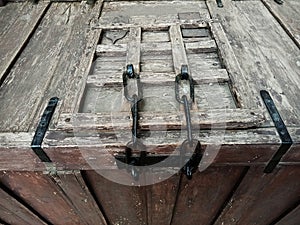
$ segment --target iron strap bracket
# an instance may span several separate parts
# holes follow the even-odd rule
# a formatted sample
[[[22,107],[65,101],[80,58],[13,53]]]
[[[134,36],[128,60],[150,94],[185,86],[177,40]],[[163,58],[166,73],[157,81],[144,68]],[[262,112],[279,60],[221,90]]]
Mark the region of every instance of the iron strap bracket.
[[[217,4],[218,7],[220,8],[224,7],[223,6],[222,0],[216,0]]]
[[[273,121],[281,140],[281,144],[278,150],[269,162],[264,170],[264,173],[271,173],[276,167],[279,163],[281,159],[286,153],[289,150],[293,143],[292,139],[283,120],[282,119],[275,105],[273,100],[268,92],[264,90],[261,90],[260,93],[262,98],[271,117]]]
[[[49,101],[47,106],[44,111],[37,127],[36,131],[31,144],[31,148],[40,159],[43,162],[52,162],[48,156],[44,151],[42,148],[42,143],[45,135],[47,131],[54,112],[59,100],[57,97],[53,97]]]

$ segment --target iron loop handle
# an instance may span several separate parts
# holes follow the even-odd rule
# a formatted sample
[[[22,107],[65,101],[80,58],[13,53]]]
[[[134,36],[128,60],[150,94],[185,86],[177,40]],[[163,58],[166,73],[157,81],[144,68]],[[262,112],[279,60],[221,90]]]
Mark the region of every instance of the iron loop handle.
[[[181,73],[176,76],[175,81],[175,95],[176,99],[179,103],[184,104],[182,97],[180,97],[179,88],[180,84],[182,80],[186,80],[189,81],[190,93],[190,99],[189,104],[192,104],[194,101],[194,82],[192,78],[189,74],[187,65],[182,65],[181,69]]]

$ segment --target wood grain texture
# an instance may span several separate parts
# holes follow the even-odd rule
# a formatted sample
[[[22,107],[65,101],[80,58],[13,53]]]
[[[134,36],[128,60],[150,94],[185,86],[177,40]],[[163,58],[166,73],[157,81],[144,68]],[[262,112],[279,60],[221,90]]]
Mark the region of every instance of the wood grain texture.
[[[258,224],[265,225],[269,224],[286,210],[297,202],[299,202],[300,190],[300,183],[297,182],[300,174],[300,166],[283,166],[278,168],[272,174],[266,174],[262,173],[263,169],[262,167],[251,167],[246,176],[234,194],[229,203],[216,222],[215,225],[228,224],[236,225],[237,224]]]
[[[44,222],[33,213],[27,208],[7,193],[2,189],[0,189],[0,221],[2,222],[3,220],[4,224],[24,225],[30,225],[34,224],[39,225],[46,225],[46,223]]]
[[[56,127],[57,130],[68,132],[72,132],[75,130],[78,132],[99,132],[103,131],[107,132],[109,131],[130,130],[132,118],[128,117],[128,112],[116,112],[114,113],[106,113],[92,114],[88,113],[70,114],[61,114],[60,118]],[[195,129],[201,127],[201,130],[216,128],[222,129],[225,125],[227,129],[244,129],[253,127],[257,127],[264,124],[264,118],[259,111],[239,110],[208,110],[206,111],[195,111],[191,112],[191,117],[192,121],[199,121],[199,123],[194,122],[191,126]],[[158,113],[152,112],[144,112],[140,114],[139,127],[143,130],[149,130],[153,131],[158,130],[176,130],[185,129],[186,125],[184,121],[184,112],[162,112]]]
[[[275,224],[278,225],[292,225],[299,224],[300,222],[300,206],[298,206],[287,215],[277,223]]]
[[[105,178],[100,175],[95,171],[85,171],[84,174],[88,183],[95,194],[97,200],[102,206],[109,220],[109,224],[123,224],[125,225],[134,224],[138,225],[147,224],[147,215],[145,206],[146,202],[145,187],[130,186],[122,185],[118,183],[113,182]],[[116,179],[122,171],[115,170],[117,171],[108,171],[108,173]],[[104,173],[102,170],[100,174]],[[131,176],[128,174],[129,178]]]
[[[40,19],[42,18],[48,7],[49,3],[43,2],[40,4],[33,5],[32,3],[28,2],[16,4],[8,4],[7,6],[0,9],[0,48],[0,80],[2,80],[10,67],[18,55],[22,50],[30,36],[35,30],[38,24]]]
[[[284,120],[288,126],[298,126],[300,120],[299,118],[300,112],[299,101],[296,93],[299,93],[300,76],[300,70],[299,66],[300,58],[300,50],[295,44],[284,30],[272,16],[261,1],[235,1],[223,0],[224,8],[220,9],[216,6],[215,1],[211,0],[208,3],[213,19],[218,19],[222,26],[235,55],[238,63],[243,73],[240,75],[247,81],[250,88],[253,92],[253,97],[257,103],[262,105],[260,98],[259,91],[265,89],[269,91],[273,98]]]
[[[170,35],[171,42],[172,48],[172,52],[174,67],[175,73],[176,75],[181,73],[181,69],[182,65],[187,65],[189,69],[188,61],[183,40],[181,31],[180,24],[176,24],[178,25],[171,26],[169,31]]]
[[[284,2],[284,6],[282,7],[274,1],[272,0],[262,0],[262,1],[271,12],[272,14],[278,21],[286,30],[291,37],[297,44],[300,49],[300,18],[299,14],[300,2],[297,0],[289,0]]]
[[[104,132],[98,133],[87,133],[83,135],[75,131],[74,134],[51,131],[47,134],[43,144],[44,149],[56,165],[58,170],[87,169],[91,169],[116,168],[112,154],[119,152],[123,152],[126,144],[131,136],[130,132],[125,133],[121,132],[108,133]],[[205,131],[194,134],[194,138],[200,139],[203,146],[208,149],[203,160],[204,165],[209,165],[210,163],[232,165],[249,165],[264,164],[270,160],[273,155],[278,149],[280,144],[280,140],[275,128],[266,128],[262,129],[232,130],[223,131],[221,130]],[[34,154],[30,147],[33,133],[2,133],[0,136],[0,170],[33,170],[46,171],[45,166]],[[151,152],[164,155],[172,153],[187,137],[179,131],[170,131],[156,132],[152,131],[150,137],[145,136],[142,140]],[[290,151],[288,159],[282,159],[281,164],[297,165],[300,161],[298,151]],[[221,148],[215,148],[216,141],[222,144]],[[292,136],[295,133],[293,129],[289,129]]]
[[[2,184],[9,189],[16,195],[28,204],[47,220],[54,224],[87,224],[87,221],[92,220],[98,224],[106,224],[99,219],[99,216],[94,218],[86,218],[88,214],[84,215],[78,212],[76,206],[83,206],[89,204],[84,202],[78,203],[80,194],[78,193],[77,199],[71,199],[72,196],[68,187],[72,182],[72,185],[80,185],[71,179],[67,180],[65,178],[59,179],[60,184],[59,185],[51,178],[38,172],[1,172],[0,179]],[[81,187],[76,187],[75,191],[81,189],[81,194],[83,194]],[[81,208],[82,213],[86,208]],[[89,213],[95,212],[95,209]]]
[[[0,131],[27,131],[31,125],[35,127],[46,102],[54,95],[62,99],[68,94],[73,95],[63,104],[63,108],[70,111],[72,107],[66,104],[73,104],[72,100],[77,95],[69,93],[78,89],[77,85],[88,68],[87,63],[87,58],[92,58],[94,53],[92,42],[98,40],[86,41],[98,31],[91,31],[90,24],[97,13],[100,14],[100,2],[92,8],[86,4],[74,3],[53,3],[42,21],[40,25],[3,84],[0,91],[1,104],[7,106],[1,109],[1,117],[0,115],[1,126]],[[84,72],[81,71],[84,65]],[[18,101],[13,101],[13,99],[18,99]],[[87,14],[92,17],[86,17]],[[8,111],[10,116],[7,116]]]
[[[193,179],[189,180],[184,176],[179,188],[178,197],[173,216],[172,225],[177,225],[188,224],[192,225],[205,224],[210,224],[219,210],[227,199],[235,185],[238,181],[242,174],[244,169],[243,167],[211,167],[203,172],[198,171],[193,175]]]
[[[161,182],[150,185],[146,187],[147,201],[147,205],[148,225],[159,225],[170,224],[172,219],[173,211],[176,203],[176,199],[178,191],[180,179],[180,175],[176,174],[172,176],[170,173],[170,178]],[[150,179],[154,175],[150,173],[145,175]],[[164,175],[168,171],[163,170]]]
[[[54,223],[61,223],[62,221],[67,224],[79,224],[80,219],[73,211],[68,205],[65,201],[62,196],[63,195],[57,188],[50,178],[40,173],[28,172],[6,172],[1,174],[1,183],[14,192],[20,198],[25,201],[45,218]],[[51,210],[47,209],[51,208]]]
[[[193,78],[196,84],[224,83],[229,81],[228,72],[224,69],[218,69],[214,70],[207,70],[197,71],[193,72]],[[112,72],[103,73],[99,74],[99,73],[93,75],[89,75],[87,81],[87,85],[92,87],[115,86],[122,86],[121,72],[117,72],[111,71]],[[175,73],[162,73],[142,72],[140,74],[141,82],[145,85],[161,86],[170,85],[174,84]]]

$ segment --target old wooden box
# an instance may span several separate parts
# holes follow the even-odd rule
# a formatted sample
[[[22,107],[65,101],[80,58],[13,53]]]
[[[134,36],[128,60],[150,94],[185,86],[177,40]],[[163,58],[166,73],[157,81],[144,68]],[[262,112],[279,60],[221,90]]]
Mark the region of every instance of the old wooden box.
[[[0,8],[0,173],[0,224],[94,224],[213,225],[295,225],[300,224],[299,204],[300,200],[300,101],[300,5],[298,0],[285,0],[281,5],[272,0],[222,0],[223,8],[218,7],[216,0],[154,1],[125,1],[65,2],[59,1],[40,1],[36,4],[27,1],[11,2]],[[195,100],[190,106],[191,126],[193,139],[200,141],[203,153],[201,162],[190,180],[180,170],[184,164],[153,165],[140,167],[133,167],[118,163],[115,157],[125,157],[126,146],[132,139],[132,104],[125,98],[122,75],[130,63],[139,76],[142,87],[143,97],[139,104],[139,139],[147,153],[145,160],[162,157],[180,159],[180,147],[187,138],[186,108],[175,99],[175,77],[180,74],[182,66],[186,65],[194,84]],[[52,162],[43,162],[32,149],[32,141],[49,100],[54,97],[60,98],[42,143],[42,149]],[[284,143],[261,96],[262,91],[268,91],[294,143]],[[278,151],[282,152],[274,168],[266,174],[266,169]],[[179,93],[190,93],[189,82],[182,80]],[[136,91],[137,85],[131,79],[127,87],[132,94]],[[138,169],[139,177],[135,179],[131,174],[133,168]],[[140,157],[138,150],[134,155]]]

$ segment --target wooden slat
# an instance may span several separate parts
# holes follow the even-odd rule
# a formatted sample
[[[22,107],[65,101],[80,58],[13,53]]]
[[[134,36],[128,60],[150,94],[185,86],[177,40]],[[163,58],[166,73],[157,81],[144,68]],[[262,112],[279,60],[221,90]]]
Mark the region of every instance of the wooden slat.
[[[92,210],[90,213],[97,217],[93,218],[87,218],[88,214],[84,215],[82,214],[85,209],[81,208],[79,212],[76,207],[83,206],[88,207],[91,197],[88,197],[80,187],[75,188],[74,191],[81,189],[81,194],[85,199],[89,198],[87,203],[83,202],[79,204],[80,196],[79,192],[77,196],[78,199],[70,199],[71,195],[68,185],[72,185],[73,188],[80,184],[73,183],[75,178],[67,180],[63,178],[59,180],[60,184],[59,185],[52,179],[46,175],[36,172],[13,172],[1,172],[0,180],[2,184],[13,191],[15,195],[16,195],[28,204],[42,216],[53,224],[86,224],[86,221],[97,221],[97,224],[106,224],[99,218],[99,214],[94,214],[96,209],[89,208],[85,210]]]
[[[44,149],[56,165],[59,170],[70,169],[91,169],[116,167],[114,164],[114,158],[110,155],[117,152],[123,151],[131,135],[130,131],[126,133],[122,132],[95,134],[85,134],[91,137],[80,136],[75,130],[74,135],[58,132],[50,132],[47,134],[43,144]],[[218,164],[247,165],[263,164],[267,163],[278,149],[281,142],[275,128],[256,129],[217,131],[217,130],[194,133],[194,138],[199,139],[204,147],[211,146],[208,150],[208,154],[202,162]],[[2,133],[0,136],[0,170],[46,170],[44,166],[29,147],[34,133]],[[142,142],[147,146],[149,151],[158,154],[170,154],[186,139],[186,135],[176,131],[158,132],[152,131],[150,137],[143,138]],[[289,160],[282,159],[281,164],[298,165],[300,161],[298,151],[290,152]],[[221,149],[213,150],[217,139],[222,144]],[[300,129],[288,128],[292,136]],[[217,154],[216,159],[208,157]]]
[[[299,14],[300,2],[297,0],[292,0],[284,1],[284,5],[283,7],[272,0],[262,0],[262,1],[271,12],[272,14],[285,29],[294,40],[297,44],[300,49],[300,18]]]
[[[177,225],[188,224],[192,225],[205,224],[211,224],[214,218],[230,194],[235,185],[239,180],[244,171],[244,167],[210,167],[210,168],[200,173],[199,171],[194,174],[192,180],[189,180],[184,176],[179,188],[178,197],[173,216],[172,225]]]
[[[194,81],[198,84],[222,83],[229,82],[228,72],[224,69],[217,69],[215,70],[211,70],[197,71],[193,72],[193,77]],[[87,81],[87,85],[94,87],[102,87],[106,85],[109,86],[118,86],[122,85],[122,80],[121,73],[109,72],[105,74],[101,74],[89,75]],[[160,73],[142,72],[140,74],[141,82],[145,85],[150,85],[161,86],[170,85],[174,84],[175,77],[175,73]]]
[[[300,109],[299,100],[296,94],[300,92],[300,77],[299,62],[300,50],[285,31],[272,16],[261,1],[235,1],[223,0],[224,7],[222,10],[217,7],[214,0],[210,0],[208,3],[213,19],[217,19],[221,23],[228,40],[224,38],[220,38],[219,42],[227,42],[232,43],[231,47],[242,73],[234,75],[237,79],[246,81],[247,84],[239,87],[245,87],[249,86],[253,93],[254,99],[260,101],[260,96],[259,91],[265,89],[270,92],[284,120],[288,126],[299,126],[300,117]],[[252,95],[245,95],[242,99],[247,100]],[[219,30],[221,26],[219,25],[215,30]],[[237,91],[241,94],[243,92]]]
[[[70,174],[60,174],[53,176],[56,183],[71,202],[75,209],[77,214],[83,222],[85,224],[91,224],[108,225],[98,206],[85,183],[79,171],[75,171],[74,173]]]
[[[147,224],[147,217],[145,208],[146,202],[145,187],[141,187],[124,185],[111,181],[101,176],[104,171],[101,171],[100,175],[95,171],[85,171],[84,173],[87,181],[95,194],[97,200],[102,206],[109,220],[109,224]],[[116,170],[114,171],[106,171],[106,175],[116,179],[120,176],[120,177],[128,176],[128,179],[131,179],[130,175],[125,171],[121,171]],[[125,174],[122,176],[122,172]]]
[[[107,131],[130,130],[132,119],[128,116],[128,112],[118,112],[104,114],[106,113],[92,114],[88,113],[70,114],[62,114],[57,124],[56,129],[68,132],[73,132],[74,130],[78,132],[101,131]],[[264,117],[262,116],[260,111],[240,110],[210,110],[206,111],[195,111],[191,112],[191,120],[194,121],[193,125],[194,129],[201,128],[202,130],[210,128],[221,128],[232,129],[257,127],[264,123]],[[139,125],[142,130],[179,130],[185,126],[183,119],[184,113],[182,112],[157,113],[153,112],[140,113]],[[195,121],[200,121],[197,125]]]
[[[181,31],[180,24],[176,24],[178,25],[171,26],[169,31],[172,47],[173,62],[174,64],[175,74],[180,74],[181,72],[181,66],[184,65],[188,65],[188,62],[186,54],[182,36]]]
[[[66,89],[71,96],[62,107],[70,109],[69,104],[73,104],[72,98],[77,97],[74,93],[70,94],[72,90],[77,93],[80,76],[83,76],[82,67],[88,70],[87,65],[87,58],[93,58],[94,51],[93,46],[89,38],[96,42],[94,34],[99,31],[90,30],[90,25],[89,18],[93,18],[100,13],[100,2],[92,8],[80,3],[52,3],[39,28],[39,32],[35,33],[0,89],[1,105],[6,105],[0,110],[1,131],[28,131],[33,120],[33,125],[34,129],[43,109],[44,111],[44,105],[48,102],[49,98],[55,95],[62,99],[66,96]],[[10,116],[5,116],[9,113]]]
[[[132,54],[138,55],[137,51],[142,51],[144,55],[151,54],[171,54],[172,50],[171,42],[149,42],[141,43],[139,48],[133,44],[135,40],[132,40],[132,42],[127,43],[132,46],[127,48],[127,44],[108,45],[102,44],[98,45],[96,52],[97,56],[121,56],[126,54],[126,51],[128,56]],[[185,48],[187,53],[205,53],[216,52],[217,48],[215,41],[211,40],[206,40],[204,41],[199,41],[195,42],[185,43]],[[140,58],[132,61],[136,63],[140,62]],[[127,52],[130,48],[132,52]]]
[[[153,183],[153,184],[146,187],[147,201],[147,205],[148,225],[161,225],[170,224],[172,219],[173,211],[175,206],[178,189],[179,187],[180,175],[176,174],[172,176],[170,173],[170,178],[161,182],[157,183]],[[148,180],[151,180],[151,176],[155,176],[155,172],[152,172],[153,174],[150,173],[146,174]],[[166,174],[169,173],[165,170],[163,170],[162,174]]]
[[[141,27],[138,27],[134,28],[130,28],[130,31],[129,36],[130,40],[127,45],[127,54],[126,63],[127,65],[132,64],[134,67],[136,73],[139,74],[140,72],[141,46],[141,34],[142,32]]]
[[[300,206],[297,207],[291,212],[283,218],[277,223],[275,224],[278,225],[292,225],[299,224],[300,222]]]
[[[7,4],[7,6],[0,9],[0,47],[0,79],[2,82],[3,76],[8,72],[8,70],[18,55],[25,45],[31,34],[35,31],[36,27],[46,11],[48,7],[49,3],[47,2],[43,2],[40,4],[34,5],[28,2],[17,4]]]
[[[292,205],[299,201],[300,191],[300,183],[298,182],[300,174],[300,166],[284,166],[277,168],[272,174],[263,174],[263,167],[251,167],[241,184],[234,194],[226,208],[224,210],[214,225],[229,224],[253,224],[268,225],[288,208]]]
[[[0,188],[0,223],[3,221],[5,224],[24,225],[30,225],[34,224],[39,225],[46,225],[46,223],[44,222],[33,213],[27,208],[7,193],[2,189]]]

